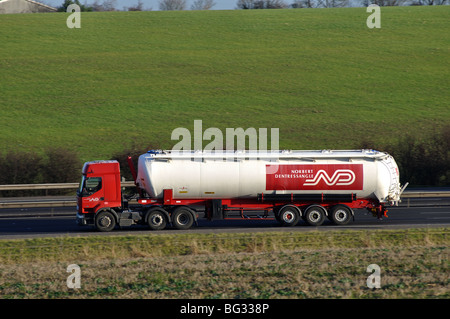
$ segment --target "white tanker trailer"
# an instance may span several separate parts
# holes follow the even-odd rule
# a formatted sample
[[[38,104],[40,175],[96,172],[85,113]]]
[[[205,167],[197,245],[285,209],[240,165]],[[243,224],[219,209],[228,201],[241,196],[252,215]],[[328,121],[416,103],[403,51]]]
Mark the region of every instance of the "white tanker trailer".
[[[387,153],[371,150],[280,151],[261,153],[255,151],[219,152],[178,152],[157,150],[141,155],[138,161],[138,174],[130,164],[139,195],[134,196],[138,203],[132,208],[120,194],[120,174],[117,161],[87,162],[83,169],[83,179],[79,192],[77,221],[81,224],[94,224],[99,230],[111,230],[115,225],[148,224],[152,230],[162,229],[171,223],[175,228],[184,229],[191,227],[201,212],[208,220],[221,219],[276,219],[284,226],[295,226],[301,218],[309,225],[319,226],[327,217],[335,224],[347,224],[354,215],[353,209],[366,208],[379,218],[386,215],[386,205],[397,205],[405,187],[400,186],[399,171],[394,159]],[[102,187],[93,193],[83,192],[83,184],[92,179],[104,181]],[[95,194],[103,189],[106,194],[109,188],[114,194],[108,202],[104,194]],[[109,174],[116,175],[115,179],[105,177]]]

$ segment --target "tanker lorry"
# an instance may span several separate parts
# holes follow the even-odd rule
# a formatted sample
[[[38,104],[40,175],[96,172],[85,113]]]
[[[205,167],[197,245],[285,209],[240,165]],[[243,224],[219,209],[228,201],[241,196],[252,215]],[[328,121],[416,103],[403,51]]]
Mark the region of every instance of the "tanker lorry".
[[[272,151],[262,154],[255,151],[218,152],[194,151],[173,151],[153,150],[139,156],[137,173],[130,156],[128,162],[136,187],[136,193],[129,196],[122,195],[120,168],[119,163],[113,160],[85,162],[82,171],[82,178],[77,194],[77,224],[82,225],[93,225],[98,231],[111,231],[117,226],[146,225],[153,230],[160,230],[170,226],[179,229],[188,229],[202,217],[208,220],[255,219],[274,219],[284,226],[294,226],[302,219],[307,225],[320,226],[327,217],[333,224],[344,225],[354,219],[354,209],[368,209],[376,218],[386,216],[387,206],[398,205],[402,193],[406,186],[401,187],[398,167],[393,157],[384,152],[369,150]]]

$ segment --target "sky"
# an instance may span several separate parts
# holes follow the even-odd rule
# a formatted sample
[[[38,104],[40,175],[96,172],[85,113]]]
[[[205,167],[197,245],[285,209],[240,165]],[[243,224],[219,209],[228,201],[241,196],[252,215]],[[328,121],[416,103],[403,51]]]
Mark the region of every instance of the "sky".
[[[236,4],[238,0],[215,0],[216,5],[211,10],[232,10],[236,8]],[[138,3],[138,0],[116,0],[116,9],[120,10],[124,10],[124,7],[129,7]],[[150,9],[151,7],[153,11],[159,10],[159,0],[141,0],[145,9]],[[54,7],[59,7],[65,0],[37,0]],[[80,0],[80,4],[88,3],[92,3],[96,0]],[[187,8],[189,10],[194,0],[186,0],[187,4]],[[102,3],[104,0],[97,0],[98,3]]]

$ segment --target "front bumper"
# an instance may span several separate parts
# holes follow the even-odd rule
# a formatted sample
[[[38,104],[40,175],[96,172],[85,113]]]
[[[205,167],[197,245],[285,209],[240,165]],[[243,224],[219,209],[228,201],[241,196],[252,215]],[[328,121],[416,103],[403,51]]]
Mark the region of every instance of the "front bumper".
[[[77,212],[76,217],[76,224],[80,226],[89,225],[93,225],[94,223],[94,214],[84,214]]]
[[[87,222],[85,218],[84,214],[81,214],[77,212],[76,219],[76,224],[80,226],[85,225],[87,225]]]

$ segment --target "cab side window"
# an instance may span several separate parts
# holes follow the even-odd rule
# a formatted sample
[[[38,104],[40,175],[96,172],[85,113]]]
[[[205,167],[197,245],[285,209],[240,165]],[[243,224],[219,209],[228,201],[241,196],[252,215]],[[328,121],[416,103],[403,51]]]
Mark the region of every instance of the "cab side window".
[[[100,177],[91,177],[86,179],[85,186],[86,192],[92,194],[98,191],[102,188],[102,178]]]

